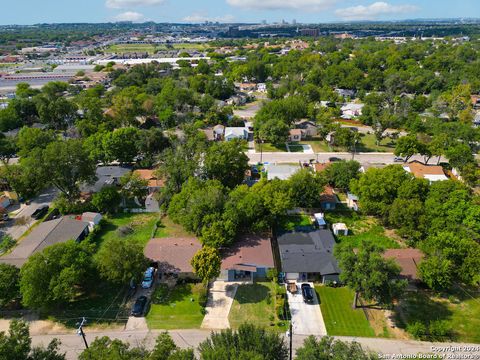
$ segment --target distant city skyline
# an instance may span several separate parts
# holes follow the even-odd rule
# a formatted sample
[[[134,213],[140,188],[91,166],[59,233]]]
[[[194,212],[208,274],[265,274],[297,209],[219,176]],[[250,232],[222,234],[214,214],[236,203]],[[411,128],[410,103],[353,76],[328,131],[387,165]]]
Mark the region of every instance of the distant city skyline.
[[[478,0],[388,0],[380,1],[350,0],[85,0],[81,1],[71,0],[62,1],[54,0],[43,1],[33,0],[18,0],[5,3],[0,16],[0,24],[6,25],[15,24],[26,25],[38,23],[101,22],[129,21],[138,22],[152,21],[159,22],[171,22],[202,23],[206,21],[219,22],[240,22],[261,23],[264,19],[267,23],[286,21],[290,23],[294,20],[298,23],[311,23],[372,20],[387,20],[480,17]]]

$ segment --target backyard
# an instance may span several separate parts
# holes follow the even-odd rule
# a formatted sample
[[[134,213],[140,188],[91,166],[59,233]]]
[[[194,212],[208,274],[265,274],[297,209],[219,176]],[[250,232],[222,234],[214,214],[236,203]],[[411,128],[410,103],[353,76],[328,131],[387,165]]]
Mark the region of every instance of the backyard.
[[[333,336],[350,336],[375,337],[374,331],[370,325],[362,309],[352,309],[352,304],[354,297],[354,292],[347,287],[335,288],[324,286],[315,286],[315,289],[320,299],[320,306],[325,323],[328,335]]]
[[[151,237],[154,225],[158,219],[158,214],[154,213],[120,213],[113,216],[104,218],[104,223],[96,236],[99,246],[106,240],[113,238],[121,237],[126,240],[135,240],[145,245]],[[128,231],[120,233],[120,228],[128,228]]]
[[[386,229],[382,226],[376,218],[365,216],[351,210],[344,210],[334,211],[325,213],[325,218],[329,224],[338,223],[345,223],[349,230],[349,236],[338,235],[337,238],[338,242],[343,244],[347,243],[352,245],[358,247],[362,241],[372,242],[384,249],[399,248],[401,247],[394,237],[394,234],[388,234]]]
[[[457,342],[480,343],[480,291],[477,289],[466,289],[459,286],[454,290],[443,297],[435,296],[427,291],[410,292],[402,299],[395,312],[397,325],[401,328],[406,328],[416,322],[423,324],[428,331],[432,322],[442,321],[450,331],[450,335],[444,338],[437,339],[445,341],[450,339]]]
[[[161,284],[156,288],[152,298],[152,302],[146,318],[149,328],[154,329],[163,329],[167,330],[176,329],[185,329],[200,328],[204,315],[204,309],[200,302],[203,290],[203,284],[195,284],[187,283],[178,285],[171,289],[165,284]]]
[[[278,222],[277,229],[279,231],[293,231],[297,229],[313,228],[312,222],[309,215],[302,214],[297,215],[289,215],[281,217]]]
[[[188,233],[182,226],[174,223],[168,216],[164,216],[157,224],[157,229],[153,237],[158,238],[174,237],[177,238],[188,237],[192,237],[192,234]]]
[[[287,322],[280,321],[275,313],[275,287],[280,286],[272,282],[260,282],[252,284],[240,285],[237,289],[234,301],[230,310],[229,317],[229,321],[232,328],[237,328],[244,323],[252,323],[259,326],[268,327],[274,326],[278,329],[285,330]]]

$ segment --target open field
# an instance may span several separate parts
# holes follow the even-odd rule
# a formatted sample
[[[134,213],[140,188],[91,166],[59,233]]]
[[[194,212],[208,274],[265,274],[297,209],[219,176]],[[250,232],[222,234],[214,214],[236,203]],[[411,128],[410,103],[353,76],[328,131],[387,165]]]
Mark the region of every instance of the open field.
[[[231,308],[229,316],[229,321],[232,328],[237,328],[244,323],[250,323],[264,327],[272,327],[273,323],[278,328],[279,322],[283,325],[279,328],[285,327],[286,322],[281,322],[277,317],[275,313],[275,291],[274,287],[279,286],[271,282],[260,282],[253,284],[240,285],[237,289],[234,301]]]
[[[325,323],[328,335],[335,336],[351,336],[374,337],[375,334],[368,321],[362,309],[352,309],[352,304],[354,296],[354,292],[347,287],[335,288],[324,286],[314,286],[320,299],[320,306]]]
[[[169,290],[165,284],[161,284],[156,289],[152,297],[153,300],[146,318],[149,328],[154,329],[164,329],[168,330],[175,329],[185,329],[200,328],[204,316],[203,312],[203,308],[199,303],[199,296],[194,287],[202,284],[188,284],[178,285]]]
[[[97,235],[96,240],[100,246],[107,239],[120,237],[123,239],[127,240],[131,239],[139,242],[144,245],[147,243],[150,238],[155,223],[158,219],[158,214],[152,213],[141,213],[137,214],[131,213],[121,213],[105,219],[105,223]],[[118,230],[123,227],[129,227],[133,230],[130,234],[124,235],[119,234]]]
[[[450,339],[459,342],[480,343],[480,291],[472,289],[465,289],[459,287],[454,292],[449,294],[444,297],[439,297],[424,291],[419,291],[415,293],[407,293],[404,298],[396,308],[396,320],[399,327],[404,328],[409,324],[416,322],[420,322],[428,328],[433,321],[444,321],[451,330],[451,334],[447,337],[439,340],[445,341]],[[429,340],[428,335],[425,339]]]

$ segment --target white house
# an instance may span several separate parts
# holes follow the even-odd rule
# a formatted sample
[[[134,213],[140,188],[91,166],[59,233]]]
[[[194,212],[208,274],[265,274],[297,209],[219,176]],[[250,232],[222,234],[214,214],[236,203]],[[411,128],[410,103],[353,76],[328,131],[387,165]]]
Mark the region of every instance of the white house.
[[[224,137],[225,141],[230,141],[235,139],[246,140],[248,139],[248,128],[242,127],[226,127],[225,130]]]
[[[344,119],[350,119],[355,118],[362,115],[362,110],[364,106],[364,104],[350,103],[346,103],[348,104],[345,104],[341,107],[342,115],[341,117]]]
[[[82,215],[81,219],[83,222],[87,222],[89,224],[88,227],[92,231],[94,227],[99,224],[102,219],[102,215],[100,213],[92,212],[84,212]]]
[[[334,223],[332,226],[333,233],[338,236],[339,235],[348,235],[348,229],[345,223]]]

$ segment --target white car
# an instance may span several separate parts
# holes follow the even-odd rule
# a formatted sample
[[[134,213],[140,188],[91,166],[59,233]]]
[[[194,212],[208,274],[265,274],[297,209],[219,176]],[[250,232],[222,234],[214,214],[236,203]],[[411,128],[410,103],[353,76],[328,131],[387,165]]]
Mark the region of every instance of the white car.
[[[142,288],[146,289],[151,287],[153,285],[155,273],[155,268],[151,267],[150,267],[145,271],[143,279],[141,284]]]

